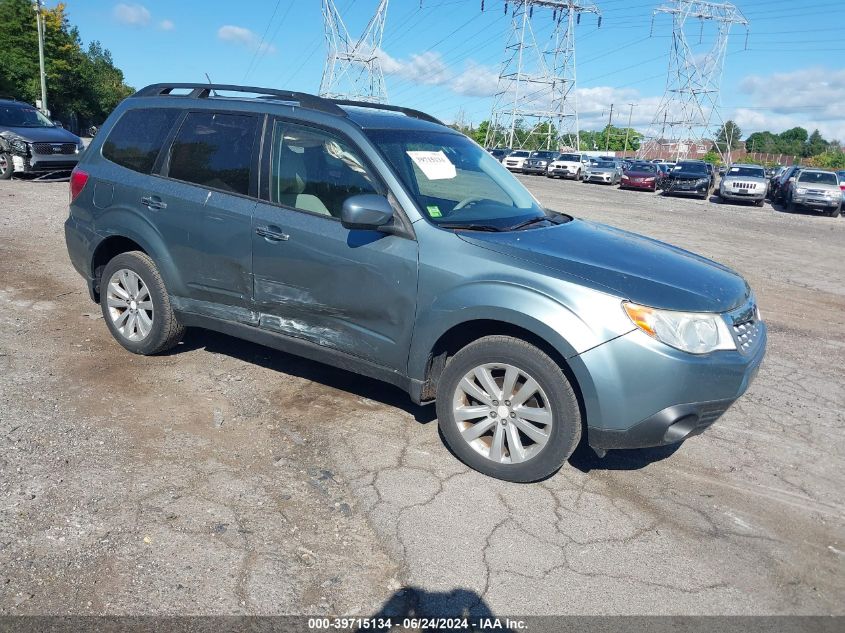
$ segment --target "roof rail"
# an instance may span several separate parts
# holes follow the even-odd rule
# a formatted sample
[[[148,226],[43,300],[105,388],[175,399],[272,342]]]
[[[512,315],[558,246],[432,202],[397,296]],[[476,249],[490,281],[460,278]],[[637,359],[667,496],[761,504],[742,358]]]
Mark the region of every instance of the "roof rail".
[[[372,102],[336,99],[331,99],[331,101],[339,106],[349,106],[378,109],[383,110],[402,113],[409,117],[419,119],[438,124],[443,125],[442,121],[426,113],[413,109],[397,106]]]
[[[293,102],[300,107],[346,117],[347,113],[339,106],[351,106],[377,109],[401,113],[409,117],[423,120],[443,125],[441,121],[434,117],[418,110],[371,102],[325,98],[307,93],[259,87],[224,84],[200,83],[159,83],[150,85],[137,91],[132,97],[167,96],[175,96],[187,98],[205,98],[216,96],[211,93],[218,91],[251,93],[267,99],[276,99]],[[173,90],[191,90],[187,95],[172,95]]]
[[[208,98],[212,92],[223,91],[229,92],[252,93],[268,98],[281,99],[294,102],[301,107],[325,112],[338,116],[345,116],[346,113],[329,100],[307,93],[258,87],[226,84],[194,83],[161,83],[150,85],[137,91],[132,97],[163,96],[176,96],[188,98]],[[185,88],[192,91],[185,95],[172,95],[173,90],[184,90]]]

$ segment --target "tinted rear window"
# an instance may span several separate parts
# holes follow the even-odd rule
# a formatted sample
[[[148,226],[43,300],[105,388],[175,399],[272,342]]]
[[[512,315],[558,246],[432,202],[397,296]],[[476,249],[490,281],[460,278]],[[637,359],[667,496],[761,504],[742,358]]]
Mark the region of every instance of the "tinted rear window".
[[[247,115],[210,112],[194,112],[187,115],[170,149],[168,176],[175,179],[219,190],[245,195],[249,195],[253,150],[259,118]]]
[[[102,155],[109,160],[124,167],[146,174],[150,173],[164,141],[179,113],[176,109],[137,109],[126,112],[112,129],[102,148]]]

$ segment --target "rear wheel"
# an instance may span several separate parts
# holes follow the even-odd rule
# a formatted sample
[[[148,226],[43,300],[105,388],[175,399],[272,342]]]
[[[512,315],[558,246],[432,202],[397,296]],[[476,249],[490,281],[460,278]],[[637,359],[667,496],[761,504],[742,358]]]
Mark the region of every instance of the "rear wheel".
[[[170,349],[179,343],[186,329],[178,322],[170,304],[169,297],[162,278],[153,260],[143,252],[132,251],[117,255],[108,263],[103,271],[100,291],[101,306],[105,322],[115,339],[130,352],[143,355],[155,354]]]
[[[6,180],[11,179],[14,171],[13,161],[11,155],[7,153],[0,153],[0,180]]]
[[[493,477],[514,482],[530,482],[545,478],[557,471],[575,449],[581,437],[581,416],[573,388],[556,362],[538,348],[522,340],[505,336],[488,336],[473,342],[458,352],[448,363],[438,384],[436,404],[439,426],[446,442],[459,459],[476,470]]]

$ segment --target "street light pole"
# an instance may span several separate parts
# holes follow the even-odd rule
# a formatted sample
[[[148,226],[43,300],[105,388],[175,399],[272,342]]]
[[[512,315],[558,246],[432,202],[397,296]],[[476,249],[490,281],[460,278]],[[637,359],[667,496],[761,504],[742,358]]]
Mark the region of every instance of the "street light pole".
[[[624,153],[627,154],[628,148],[629,135],[631,127],[633,109],[636,105],[632,103],[630,106],[629,116],[628,123],[628,127],[626,128],[626,132],[624,149]]]
[[[36,13],[38,37],[40,73],[41,99],[41,110],[47,117],[49,115],[46,86],[45,57],[44,59],[44,24],[41,10],[42,6],[42,0],[33,0],[33,8]]]

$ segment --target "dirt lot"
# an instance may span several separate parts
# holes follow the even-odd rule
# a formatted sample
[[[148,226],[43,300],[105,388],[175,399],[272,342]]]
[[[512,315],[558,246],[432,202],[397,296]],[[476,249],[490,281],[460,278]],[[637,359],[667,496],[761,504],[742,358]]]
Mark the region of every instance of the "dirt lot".
[[[675,450],[617,452],[600,461],[582,449],[559,474],[537,485],[513,485],[479,476],[455,460],[441,443],[432,408],[416,407],[391,387],[220,335],[193,330],[174,354],[150,358],[133,357],[113,342],[66,254],[61,226],[66,214],[67,184],[0,183],[0,614],[148,614],[321,613],[373,615],[388,603],[398,611],[416,604],[429,614],[465,608],[505,615],[572,613],[775,614],[845,614],[845,252],[845,220],[668,198],[594,185],[526,178],[544,204],[663,239],[722,261],[742,272],[756,290],[771,332],[768,358],[748,394],[712,429]]]

